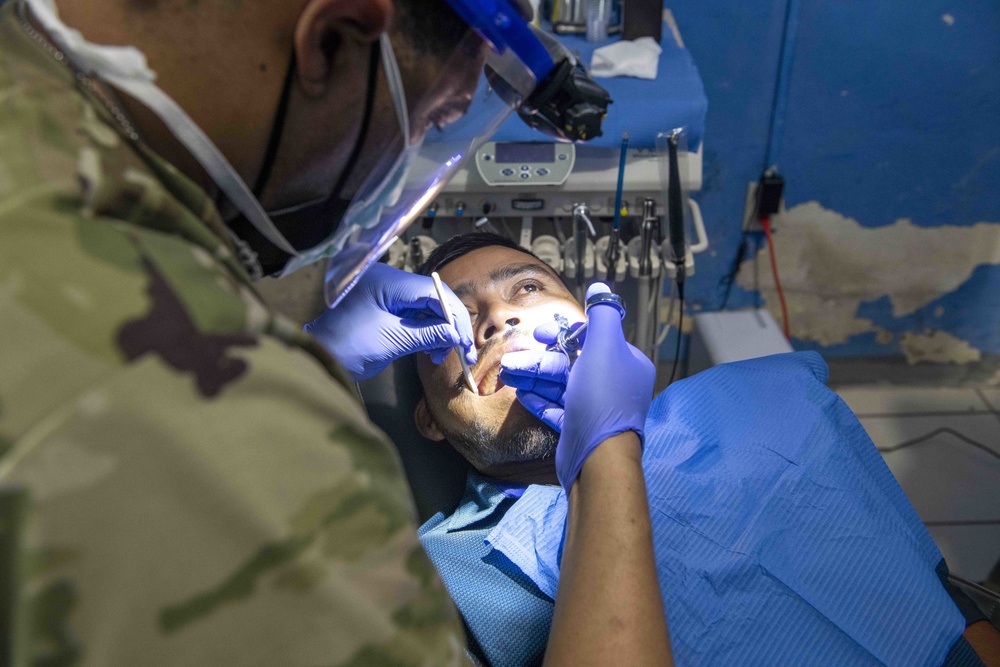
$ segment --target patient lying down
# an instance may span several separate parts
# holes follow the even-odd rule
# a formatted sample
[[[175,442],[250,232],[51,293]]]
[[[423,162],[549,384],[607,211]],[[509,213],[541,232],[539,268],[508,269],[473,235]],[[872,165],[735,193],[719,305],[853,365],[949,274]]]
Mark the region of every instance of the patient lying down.
[[[646,425],[643,464],[648,492],[661,594],[668,617],[674,658],[679,665],[897,664],[922,665],[958,664],[969,647],[962,635],[968,623],[941,582],[946,570],[940,553],[850,409],[825,387],[826,366],[818,355],[803,352],[721,366],[673,385],[654,400]],[[556,274],[538,259],[502,236],[477,234],[454,238],[434,251],[421,272],[436,270],[469,309],[480,357],[473,371],[480,395],[465,389],[455,354],[438,367],[422,357],[416,361],[424,393],[414,417],[424,437],[450,444],[472,464],[464,497],[450,513],[439,513],[420,529],[420,538],[467,623],[471,650],[492,666],[541,664],[551,622],[566,512],[566,496],[557,483],[553,459],[559,435],[519,402],[508,367],[545,362],[545,345],[533,339],[534,327],[553,322],[556,314],[581,322],[584,313]],[[544,387],[538,389],[551,396],[558,388]]]

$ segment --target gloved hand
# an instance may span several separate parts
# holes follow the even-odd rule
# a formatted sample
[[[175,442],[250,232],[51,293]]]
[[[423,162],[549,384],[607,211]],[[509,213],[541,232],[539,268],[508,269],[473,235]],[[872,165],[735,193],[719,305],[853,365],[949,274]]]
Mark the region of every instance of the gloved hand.
[[[558,432],[562,431],[564,419],[564,394],[570,370],[570,361],[565,353],[555,350],[525,350],[506,354],[502,357],[500,379],[507,385],[516,388],[518,398],[521,404],[544,423]],[[548,346],[556,344],[561,329],[557,321],[540,325],[534,331],[534,338]],[[645,355],[637,348],[628,343],[629,348],[637,360],[646,360]],[[586,340],[587,330],[577,339],[582,346]],[[572,325],[574,331],[583,322]]]
[[[586,459],[601,443],[613,436],[632,430],[642,439],[644,424],[652,397],[656,371],[651,361],[626,343],[622,329],[620,312],[613,305],[597,304],[589,309],[587,337],[579,357],[570,370],[562,400],[564,406],[561,435],[556,453],[556,472],[562,486],[569,490],[578,477]],[[604,283],[594,283],[586,296],[611,291]]]
[[[448,287],[444,286],[448,304],[455,321],[454,328],[447,323],[431,277],[408,273],[380,263],[368,269],[358,283],[336,307],[329,309],[313,322],[305,326],[305,331],[319,340],[356,381],[373,377],[396,359],[417,352],[427,352],[435,364],[443,362],[455,345],[462,345],[469,364],[475,364],[477,356],[471,322],[467,309]]]
[[[557,350],[526,350],[503,354],[500,377],[503,383],[516,389],[516,395],[521,404],[544,423],[558,432],[562,431],[564,412],[563,398],[570,369],[570,361],[566,354]],[[561,329],[558,323],[554,321],[538,326],[533,332],[536,340],[548,346],[556,344]],[[586,331],[581,335],[580,344],[584,342]],[[583,322],[574,324],[574,329]]]

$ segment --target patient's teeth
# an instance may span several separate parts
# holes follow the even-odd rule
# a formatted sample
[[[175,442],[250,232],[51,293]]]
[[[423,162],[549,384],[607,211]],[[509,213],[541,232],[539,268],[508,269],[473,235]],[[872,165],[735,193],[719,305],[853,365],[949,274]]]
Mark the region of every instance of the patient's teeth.
[[[489,370],[482,379],[479,384],[479,392],[481,396],[495,393],[505,385],[500,381],[499,376],[501,369],[499,364]]]

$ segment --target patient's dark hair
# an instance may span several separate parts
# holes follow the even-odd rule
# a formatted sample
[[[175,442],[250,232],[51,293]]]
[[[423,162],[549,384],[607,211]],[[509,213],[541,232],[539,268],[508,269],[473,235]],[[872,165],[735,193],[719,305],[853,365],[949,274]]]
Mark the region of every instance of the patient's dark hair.
[[[535,258],[539,259],[536,255],[518,244],[508,237],[500,234],[485,232],[475,232],[452,237],[432,251],[424,263],[417,268],[417,274],[428,275],[435,271],[439,271],[448,264],[471,252],[485,247],[500,246],[516,250]]]

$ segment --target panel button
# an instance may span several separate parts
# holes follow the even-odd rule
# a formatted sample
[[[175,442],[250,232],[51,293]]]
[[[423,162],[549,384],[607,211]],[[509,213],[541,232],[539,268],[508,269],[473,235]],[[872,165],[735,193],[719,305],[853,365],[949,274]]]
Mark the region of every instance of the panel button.
[[[511,202],[512,209],[518,211],[538,211],[544,209],[544,200],[540,199],[513,199]]]
[[[536,171],[537,175],[542,176],[542,177],[546,176],[550,173],[548,169],[543,167],[544,168],[540,168]]]
[[[527,172],[531,170],[531,166],[529,165],[523,165],[519,168],[524,172]]]
[[[564,161],[568,159],[568,154],[564,153],[559,153],[557,158],[561,161]]]
[[[520,173],[520,178],[524,180],[528,179],[531,177],[530,173],[524,172]]]
[[[501,173],[505,176],[511,176],[515,174],[514,170],[510,168],[504,168]]]

